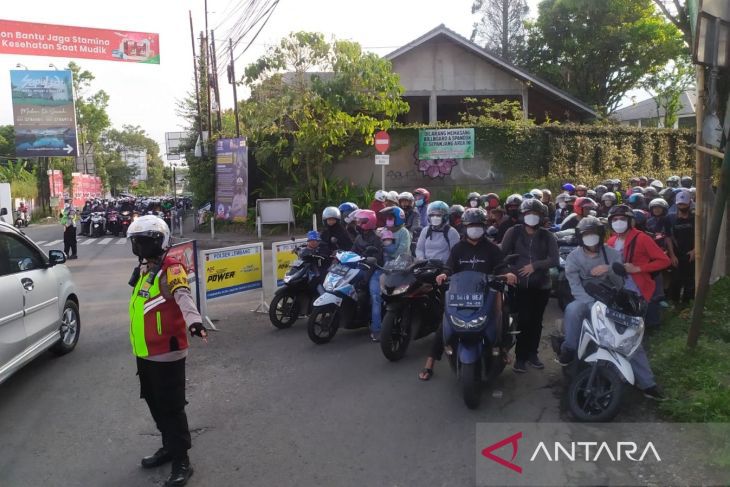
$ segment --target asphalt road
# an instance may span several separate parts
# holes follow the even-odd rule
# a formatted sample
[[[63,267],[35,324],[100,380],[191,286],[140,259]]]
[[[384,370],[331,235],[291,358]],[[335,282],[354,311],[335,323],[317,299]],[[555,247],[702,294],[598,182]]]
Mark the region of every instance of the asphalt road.
[[[485,392],[480,410],[470,411],[463,404],[449,365],[440,362],[430,383],[416,380],[429,347],[430,337],[413,343],[406,359],[390,364],[363,331],[341,331],[329,345],[317,346],[309,341],[303,320],[287,330],[276,330],[265,315],[251,313],[259,298],[251,295],[212,302],[209,310],[221,331],[212,335],[207,345],[196,338],[189,353],[187,374],[188,416],[194,439],[191,457],[196,472],[189,485],[208,486],[259,485],[263,486],[356,485],[400,486],[413,485],[473,485],[475,481],[475,423],[488,421],[555,422],[564,418],[560,404],[562,377],[547,350],[541,355],[548,368],[517,375],[507,368],[493,388]],[[168,466],[146,471],[139,467],[139,459],[160,447],[160,439],[139,390],[128,337],[127,305],[130,289],[127,283],[135,261],[128,243],[112,237],[79,244],[79,259],[68,263],[80,291],[82,324],[80,342],[74,352],[59,359],[45,354],[0,386],[0,486],[133,486],[160,485],[169,473]],[[45,244],[44,249],[62,248],[60,225],[29,227],[26,234]],[[560,313],[552,301],[545,319],[547,337]]]

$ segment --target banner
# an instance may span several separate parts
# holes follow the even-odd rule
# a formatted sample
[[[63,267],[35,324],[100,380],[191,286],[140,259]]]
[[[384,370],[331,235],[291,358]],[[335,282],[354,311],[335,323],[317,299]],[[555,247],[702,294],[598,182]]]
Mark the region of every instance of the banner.
[[[84,206],[87,199],[103,198],[103,190],[101,178],[98,176],[74,172],[76,173],[72,173],[72,191],[73,204],[76,208],[80,208]]]
[[[459,128],[455,129],[419,129],[418,160],[453,159],[459,159],[474,158],[474,128]]]
[[[272,243],[272,255],[273,277],[277,288],[284,284],[283,279],[287,272],[291,267],[293,263],[298,257],[294,250],[307,242],[306,238]]]
[[[198,284],[198,277],[197,244],[195,240],[183,242],[171,246],[167,252],[166,256],[180,260],[186,271],[189,285],[192,293],[195,297],[198,309],[200,312],[200,298]]]
[[[10,72],[15,132],[16,157],[61,156],[77,156],[77,147],[76,122],[71,71],[44,71],[14,70]]]
[[[248,152],[245,137],[236,139],[221,139],[216,142],[216,189],[215,200],[216,206],[215,213],[216,219],[240,222],[247,221],[248,175]]]
[[[50,196],[53,198],[59,198],[63,199],[64,195],[63,178],[63,174],[61,170],[48,170],[47,172],[49,179]]]
[[[0,54],[32,55],[71,58],[81,58],[154,64],[160,64],[159,41],[159,34],[67,26],[6,20],[0,20]]]
[[[212,250],[202,251],[205,270],[205,299],[211,299],[258,289],[263,289],[263,243],[251,244]]]

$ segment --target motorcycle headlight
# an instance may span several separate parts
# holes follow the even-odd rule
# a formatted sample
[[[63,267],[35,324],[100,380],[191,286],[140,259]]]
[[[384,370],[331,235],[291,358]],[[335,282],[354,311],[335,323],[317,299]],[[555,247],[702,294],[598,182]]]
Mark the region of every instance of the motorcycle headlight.
[[[285,275],[283,279],[284,284],[285,283],[289,283],[287,282],[291,281],[292,276],[290,275]]]
[[[597,321],[594,325],[599,346],[616,352],[628,357],[632,355],[638,348],[641,344],[644,330],[644,323],[640,318],[636,319],[636,323],[629,326],[622,324],[617,324],[602,312],[596,313]],[[618,328],[622,328],[622,332],[618,332]]]
[[[397,295],[402,294],[406,292],[410,286],[409,284],[405,284],[400,286],[399,286],[393,290],[392,295]]]
[[[480,327],[486,320],[488,316],[481,316],[468,321],[463,320],[455,316],[451,315],[450,319],[453,325],[458,328],[467,329],[472,329]]]

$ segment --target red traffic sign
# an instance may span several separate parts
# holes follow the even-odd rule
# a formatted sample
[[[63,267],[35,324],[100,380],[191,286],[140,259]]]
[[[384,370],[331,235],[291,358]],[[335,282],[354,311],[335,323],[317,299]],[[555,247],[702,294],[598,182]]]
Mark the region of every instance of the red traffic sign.
[[[386,153],[390,146],[390,137],[388,133],[384,131],[379,131],[375,136],[375,140],[374,144],[376,150],[382,154]]]

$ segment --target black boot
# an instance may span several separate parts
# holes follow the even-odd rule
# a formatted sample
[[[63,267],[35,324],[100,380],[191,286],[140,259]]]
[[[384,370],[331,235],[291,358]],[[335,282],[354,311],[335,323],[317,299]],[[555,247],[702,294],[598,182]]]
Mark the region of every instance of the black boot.
[[[163,447],[156,451],[153,455],[145,457],[141,460],[141,464],[143,468],[154,468],[164,464],[172,460],[170,453]]]
[[[187,455],[178,459],[174,459],[172,463],[172,468],[170,476],[165,483],[165,487],[175,487],[184,486],[192,475],[194,472]]]

